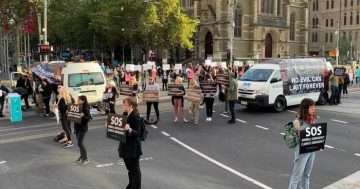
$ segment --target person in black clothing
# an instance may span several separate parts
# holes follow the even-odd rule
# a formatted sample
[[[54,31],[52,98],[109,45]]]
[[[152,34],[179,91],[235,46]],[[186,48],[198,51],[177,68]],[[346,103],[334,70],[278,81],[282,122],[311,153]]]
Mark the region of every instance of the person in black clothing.
[[[113,82],[111,82],[106,85],[105,91],[103,95],[103,102],[106,114],[113,113],[111,114],[115,114],[115,107],[116,99],[119,95],[115,86],[115,83]]]
[[[41,91],[42,89],[43,101],[44,102],[46,109],[46,113],[42,115],[44,116],[49,116],[50,114],[50,100],[52,93],[53,89],[52,91],[52,87],[51,85],[46,78],[42,80],[42,87]]]
[[[157,117],[156,121],[151,124],[157,124],[159,120],[159,107],[158,109],[159,102],[157,101],[153,101],[155,102],[146,102],[147,106],[146,119],[146,121],[148,124],[152,122],[149,121],[151,109],[152,104],[153,105],[155,110],[156,116]],[[159,96],[160,91],[159,87],[155,82],[154,78],[150,77],[149,76],[149,81],[147,86],[145,90],[148,91],[155,91]]]
[[[75,161],[78,163],[82,163],[80,164],[84,165],[90,162],[89,161],[87,155],[86,149],[83,142],[84,142],[85,134],[87,133],[88,129],[88,123],[90,120],[91,119],[90,110],[86,96],[82,96],[84,95],[78,97],[78,105],[82,105],[81,122],[80,124],[75,123],[74,126],[76,137],[78,142],[78,146],[80,149],[80,157]]]
[[[62,127],[66,135],[67,139],[67,141],[65,147],[72,147],[73,145],[72,141],[71,140],[71,128],[70,123],[67,119],[67,114],[66,114],[68,107],[69,104],[71,104],[75,103],[73,98],[72,98],[68,89],[59,85],[59,100],[57,104],[57,106],[59,110]]]
[[[21,98],[21,100],[24,100],[25,104],[25,109],[24,111],[29,109],[28,95],[28,91],[24,88],[22,87],[18,87],[14,89],[13,92],[19,94]]]
[[[163,69],[162,74],[162,87],[163,91],[167,91],[168,89],[167,85],[168,86],[169,71],[164,71]]]
[[[5,98],[9,92],[9,90],[3,85],[1,85],[0,88],[0,117],[4,117],[3,113],[3,109],[5,104]]]
[[[140,137],[141,129],[141,121],[139,112],[138,112],[136,100],[135,98],[130,98],[130,97],[123,100],[122,106],[124,113],[127,117],[127,123],[125,127],[127,137],[126,138],[126,143],[122,142],[119,143],[118,152],[120,158],[123,158],[125,164],[128,171],[129,183],[126,189],[141,189],[141,173],[139,160],[142,153],[141,141]]]

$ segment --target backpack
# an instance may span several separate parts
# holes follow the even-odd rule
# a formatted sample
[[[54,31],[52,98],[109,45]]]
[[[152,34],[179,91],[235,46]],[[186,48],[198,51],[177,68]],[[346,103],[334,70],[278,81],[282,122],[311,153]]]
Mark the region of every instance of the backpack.
[[[146,127],[146,121],[142,116],[140,119],[141,125],[140,123],[141,128],[140,137],[141,141],[145,141],[147,139],[148,131]]]
[[[287,147],[291,149],[295,148],[297,145],[297,140],[296,131],[293,126],[293,122],[288,122],[290,123],[285,124],[284,129],[284,140]],[[302,125],[302,122],[301,123]]]

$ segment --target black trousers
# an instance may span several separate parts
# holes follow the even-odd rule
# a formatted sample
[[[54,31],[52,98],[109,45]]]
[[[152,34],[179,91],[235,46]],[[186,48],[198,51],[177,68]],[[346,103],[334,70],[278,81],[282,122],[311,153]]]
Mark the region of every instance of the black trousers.
[[[213,111],[214,98],[211,98],[205,97],[204,100],[206,107],[206,111],[207,117],[212,117]]]
[[[162,79],[162,85],[163,91],[168,90],[167,83],[168,83],[168,79]]]
[[[49,101],[50,103],[50,97],[46,98],[43,98],[43,101],[45,105],[46,109],[46,114],[50,114],[50,106]]]
[[[0,98],[0,115],[3,115],[3,110],[5,102],[5,97],[3,96],[1,97]]]
[[[65,114],[61,114],[61,121],[62,127],[67,137],[68,141],[71,141],[71,130],[70,123],[67,119],[67,115]]]
[[[147,120],[149,120],[151,109],[151,105],[155,106],[154,107],[157,119],[158,121],[159,119],[159,115],[158,102],[147,102],[147,115],[146,113],[147,117],[146,116]]]
[[[87,154],[86,149],[83,143],[85,136],[86,132],[75,131],[77,132],[75,133],[77,138],[78,144],[79,149],[80,147],[80,158],[83,160],[87,160]]]
[[[28,95],[26,94],[27,95],[23,95],[22,94],[21,99],[24,99],[26,109],[29,109],[30,108],[28,100]]]
[[[123,158],[124,160],[124,162],[128,171],[129,183],[126,189],[141,189],[141,173],[139,161],[140,157],[135,157],[137,158]]]
[[[237,101],[233,100],[230,100],[228,101],[229,105],[229,109],[231,113],[231,121],[235,121],[235,109],[234,111],[235,103]]]

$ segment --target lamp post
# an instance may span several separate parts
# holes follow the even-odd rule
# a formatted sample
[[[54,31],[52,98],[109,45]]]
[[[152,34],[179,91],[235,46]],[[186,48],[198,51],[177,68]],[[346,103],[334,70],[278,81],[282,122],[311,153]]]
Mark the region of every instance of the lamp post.
[[[230,44],[230,48],[229,46],[230,52],[230,63],[229,63],[232,68],[233,62],[233,46],[234,30],[234,10],[236,1],[235,0],[231,0],[230,2],[229,0],[229,9],[230,13],[229,26],[229,30]]]
[[[44,0],[44,26],[43,30],[44,34],[44,44],[47,45],[48,45],[47,32],[47,16],[48,8],[48,4],[47,0]],[[48,62],[49,60],[48,54],[46,54],[45,57],[45,61]]]
[[[340,33],[340,22],[338,19],[337,24],[338,29],[337,34],[337,42],[336,46],[337,44],[336,51],[336,66],[340,65],[339,64],[339,47]]]

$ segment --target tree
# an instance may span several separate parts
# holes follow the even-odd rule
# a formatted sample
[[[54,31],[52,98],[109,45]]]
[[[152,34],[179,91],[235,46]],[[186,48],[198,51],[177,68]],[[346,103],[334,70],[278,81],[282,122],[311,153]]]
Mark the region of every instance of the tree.
[[[345,62],[350,60],[351,58],[349,57],[351,57],[350,53],[351,49],[351,42],[348,40],[341,40],[339,43],[339,51],[340,59]],[[352,51],[353,53],[356,52],[356,49],[354,45],[352,47]]]

